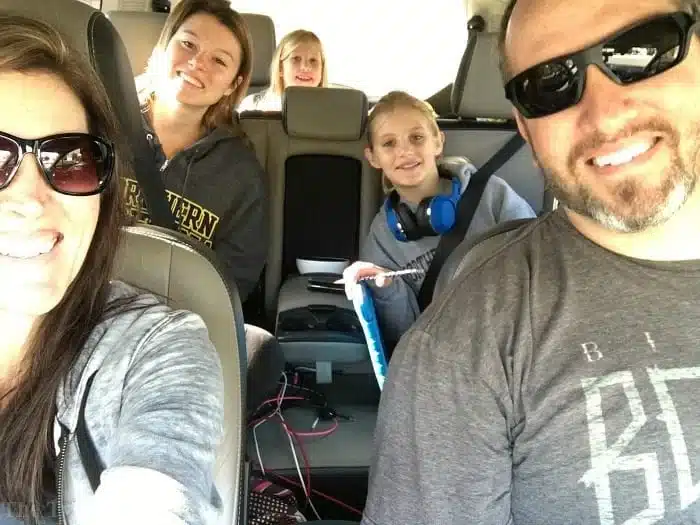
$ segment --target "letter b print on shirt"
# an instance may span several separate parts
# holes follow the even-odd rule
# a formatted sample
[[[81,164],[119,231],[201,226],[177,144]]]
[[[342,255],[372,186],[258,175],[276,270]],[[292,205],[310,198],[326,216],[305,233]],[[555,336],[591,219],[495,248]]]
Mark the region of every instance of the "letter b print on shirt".
[[[590,450],[590,469],[578,480],[594,490],[601,525],[650,525],[665,519],[670,512],[682,511],[700,499],[700,472],[693,473],[693,464],[684,432],[700,433],[696,418],[683,424],[681,417],[691,411],[679,409],[680,393],[684,393],[682,403],[684,407],[697,402],[687,398],[688,392],[700,393],[700,367],[669,369],[645,368],[644,384],[636,384],[632,371],[619,371],[600,377],[582,379]],[[651,439],[647,436],[641,442],[655,444],[647,450],[640,450],[634,443],[651,423],[659,423],[666,430]],[[611,403],[619,403],[623,395],[630,416],[622,423],[611,418],[619,418],[619,410],[612,417],[603,409]],[[641,395],[640,390],[649,388],[659,405],[645,408],[643,400],[651,397]],[[630,499],[647,502],[632,513],[619,507],[629,504]],[[672,461],[664,462],[660,457],[670,457]],[[612,433],[612,427],[622,431]],[[626,476],[628,483],[619,481]],[[676,387],[682,384],[686,387],[681,389]]]

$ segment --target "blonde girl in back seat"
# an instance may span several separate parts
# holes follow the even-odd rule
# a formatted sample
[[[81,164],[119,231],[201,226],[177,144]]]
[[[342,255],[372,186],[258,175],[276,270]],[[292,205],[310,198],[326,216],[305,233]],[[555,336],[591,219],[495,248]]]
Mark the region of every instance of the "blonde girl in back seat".
[[[258,93],[247,96],[239,107],[239,112],[248,111],[282,111],[282,95],[287,86],[328,87],[326,59],[322,43],[317,35],[310,31],[300,29],[291,32],[283,37],[276,49],[271,62],[270,74],[271,84],[269,88]]]
[[[371,283],[380,328],[386,345],[391,348],[419,316],[418,294],[442,233],[446,233],[454,225],[455,205],[477,168],[465,157],[441,158],[445,135],[439,130],[435,114],[430,105],[404,92],[394,91],[381,98],[371,111],[368,120],[368,143],[365,154],[370,164],[382,172],[382,181],[387,198],[371,224],[370,231],[360,250],[360,260],[345,270],[346,292],[350,297],[359,278],[375,275],[388,270],[416,269],[422,272],[389,279],[378,278]],[[527,202],[512,190],[506,181],[492,175],[487,185],[465,238],[472,238],[505,221],[536,216]]]

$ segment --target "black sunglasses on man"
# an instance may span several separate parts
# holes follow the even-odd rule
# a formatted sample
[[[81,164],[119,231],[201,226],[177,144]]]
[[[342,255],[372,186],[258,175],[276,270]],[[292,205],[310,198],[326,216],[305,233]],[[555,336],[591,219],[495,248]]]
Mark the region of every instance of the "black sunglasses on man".
[[[697,21],[687,13],[677,12],[653,17],[620,30],[602,41],[577,52],[548,60],[527,69],[514,77],[505,84],[506,96],[524,117],[529,119],[547,116],[576,105],[581,99],[585,88],[587,67],[594,64],[608,77],[615,82],[622,85],[638,82],[658,75],[677,65],[686,57],[692,35],[697,27]]]

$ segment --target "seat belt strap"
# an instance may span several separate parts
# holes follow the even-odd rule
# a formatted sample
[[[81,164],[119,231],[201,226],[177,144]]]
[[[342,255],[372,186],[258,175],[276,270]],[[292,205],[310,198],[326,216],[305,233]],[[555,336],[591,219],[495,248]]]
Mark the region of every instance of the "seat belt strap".
[[[462,241],[468,230],[490,177],[508,161],[526,143],[517,131],[477,172],[472,175],[465,190],[458,201],[456,222],[453,228],[441,237],[419,292],[418,299],[420,310],[424,311],[430,303],[440,270],[451,253]]]

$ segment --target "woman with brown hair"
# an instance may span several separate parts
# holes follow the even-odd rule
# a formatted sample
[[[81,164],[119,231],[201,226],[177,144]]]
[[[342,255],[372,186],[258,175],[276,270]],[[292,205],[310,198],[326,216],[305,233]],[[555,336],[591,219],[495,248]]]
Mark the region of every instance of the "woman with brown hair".
[[[123,155],[111,108],[100,81],[79,53],[68,48],[59,34],[43,23],[0,13],[0,334],[0,524],[52,522],[71,524],[206,523],[220,512],[221,503],[213,486],[215,451],[223,433],[223,383],[220,363],[201,319],[192,313],[172,310],[154,298],[110,278],[122,222],[119,177],[132,177]],[[95,493],[78,442],[77,428],[83,428],[93,444],[102,471]]]
[[[137,79],[147,136],[155,154],[173,211],[181,231],[213,248],[226,270],[228,279],[236,284],[242,300],[246,299],[258,282],[267,254],[267,200],[264,189],[264,172],[241,126],[235,109],[248,90],[252,69],[252,49],[249,31],[241,15],[232,9],[228,0],[181,0],[168,17],[145,73]],[[142,220],[148,221],[147,210],[135,180],[126,180],[127,205],[130,213]]]

